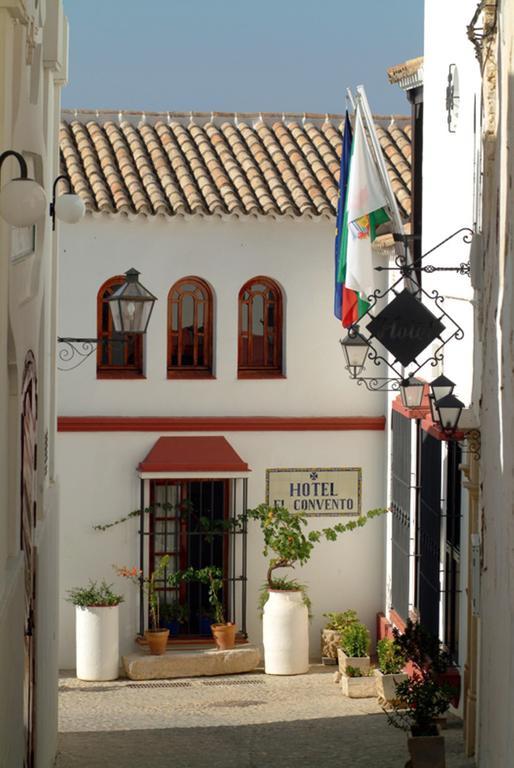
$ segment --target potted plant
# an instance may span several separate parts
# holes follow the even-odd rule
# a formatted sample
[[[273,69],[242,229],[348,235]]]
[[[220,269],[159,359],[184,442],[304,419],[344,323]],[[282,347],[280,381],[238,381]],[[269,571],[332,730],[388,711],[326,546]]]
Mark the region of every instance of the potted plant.
[[[68,590],[68,600],[76,607],[76,674],[79,679],[93,681],[103,681],[117,679],[119,672],[119,605],[123,600],[123,596],[112,591],[112,585],[103,580],[99,584],[91,579],[86,587],[76,587]]]
[[[329,620],[321,631],[321,651],[322,663],[327,664],[337,664],[337,651],[340,644],[341,632],[348,623],[358,621],[357,613],[352,609],[342,612],[329,612],[322,615]]]
[[[309,667],[308,618],[309,613],[305,600],[305,591],[296,581],[278,578],[275,573],[276,569],[293,568],[298,564],[303,565],[309,560],[315,545],[323,538],[328,541],[335,541],[339,534],[361,527],[370,519],[387,511],[383,509],[370,510],[367,514],[347,523],[339,523],[330,528],[306,532],[307,516],[293,512],[283,507],[272,507],[262,504],[254,509],[247,510],[247,519],[258,521],[264,540],[263,554],[267,557],[271,554],[268,566],[266,583],[264,588],[268,595],[263,612],[263,635],[265,670],[266,674],[301,674],[307,672]]]
[[[145,637],[152,655],[161,655],[165,653],[169,634],[169,629],[160,627],[160,604],[157,583],[165,578],[165,573],[170,560],[170,555],[164,555],[160,559],[156,569],[147,577],[143,575],[142,571],[136,568],[131,568],[114,566],[118,574],[130,580],[137,585],[142,585],[148,599],[150,626],[145,632]]]
[[[341,675],[341,688],[343,695],[352,698],[372,698],[376,696],[376,679],[373,674],[373,669],[363,670],[357,667],[347,666],[345,673]]]
[[[405,681],[398,684],[396,688],[398,699],[393,705],[393,712],[387,712],[389,723],[412,734],[407,743],[413,768],[445,768],[444,738],[439,734],[437,719],[447,711],[454,692],[449,685],[439,680],[438,676],[445,672],[450,661],[450,657],[442,648],[439,639],[433,636],[420,625],[408,620],[404,634],[393,628],[394,638],[401,651],[412,664],[413,668],[412,676]]]
[[[406,662],[405,653],[394,639],[390,638],[384,638],[377,643],[377,653],[378,667],[375,672],[377,687],[377,692],[380,703],[392,703],[397,700],[398,696],[396,690],[398,684],[408,679],[408,675],[402,672]]]
[[[369,654],[370,642],[370,634],[368,629],[365,625],[358,621],[354,621],[349,623],[342,629],[341,634],[340,646],[338,650],[339,671],[343,674],[347,674],[347,668],[351,666],[353,668],[358,669],[363,673],[368,673],[370,669],[370,658]]]
[[[187,605],[183,605],[176,599],[168,603],[164,601],[160,603],[160,622],[163,628],[168,628],[170,632],[170,635],[178,635],[180,631],[180,627],[188,622],[189,616],[189,611]]]
[[[182,581],[198,581],[208,586],[208,598],[214,614],[214,621],[210,628],[214,639],[219,650],[229,650],[235,646],[236,627],[234,623],[225,620],[221,593],[223,586],[223,574],[220,568],[216,566],[207,566],[198,570],[192,567],[168,575],[168,583],[172,586],[177,586]]]

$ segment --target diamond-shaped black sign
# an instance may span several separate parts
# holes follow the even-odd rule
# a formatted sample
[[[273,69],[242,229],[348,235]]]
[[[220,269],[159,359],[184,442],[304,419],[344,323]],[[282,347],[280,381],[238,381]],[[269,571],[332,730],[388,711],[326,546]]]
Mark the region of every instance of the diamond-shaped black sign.
[[[441,335],[445,328],[441,321],[423,304],[411,293],[405,289],[389,304],[367,325],[367,329],[403,366],[407,366],[436,338]]]

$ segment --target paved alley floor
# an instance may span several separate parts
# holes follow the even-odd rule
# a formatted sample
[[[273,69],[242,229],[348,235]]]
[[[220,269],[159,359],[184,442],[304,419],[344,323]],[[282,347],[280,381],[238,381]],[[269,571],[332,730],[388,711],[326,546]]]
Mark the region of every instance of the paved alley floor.
[[[292,677],[268,676],[258,672],[244,675],[142,683],[123,680],[106,683],[86,683],[64,675],[60,681],[60,732],[57,768],[102,768],[107,765],[127,768],[298,768],[403,768],[407,759],[406,734],[390,726],[374,699],[347,699],[333,681],[334,667],[313,666],[309,674]],[[451,718],[445,731],[447,768],[470,768],[475,764],[463,756],[461,723]]]

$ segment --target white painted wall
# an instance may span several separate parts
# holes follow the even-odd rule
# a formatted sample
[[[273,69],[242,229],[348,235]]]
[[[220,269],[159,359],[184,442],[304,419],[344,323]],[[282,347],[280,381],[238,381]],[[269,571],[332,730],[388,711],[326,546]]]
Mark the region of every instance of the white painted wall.
[[[153,415],[162,416],[265,415],[269,416],[384,415],[384,395],[369,393],[348,379],[338,341],[344,334],[333,314],[333,222],[321,221],[204,219],[199,216],[174,219],[94,215],[62,232],[61,285],[59,332],[62,336],[96,336],[96,300],[98,289],[107,278],[133,267],[141,271],[141,282],[158,297],[146,338],[146,380],[125,381],[97,380],[95,355],[79,368],[59,375],[59,415]],[[176,280],[189,275],[198,275],[209,282],[215,294],[215,380],[167,380],[166,372],[167,291]],[[285,379],[268,380],[237,380],[238,291],[247,280],[258,275],[270,276],[280,284],[284,292],[285,340]]]
[[[74,609],[65,599],[67,589],[86,583],[89,578],[100,579],[104,577],[122,591],[126,598],[120,609],[121,653],[132,652],[138,625],[137,588],[116,576],[111,565],[138,565],[138,523],[134,520],[104,532],[94,532],[91,525],[112,521],[139,506],[139,482],[136,467],[160,435],[156,433],[67,433],[59,434],[59,462],[61,474],[61,583],[60,667],[74,668]],[[248,502],[251,508],[265,500],[265,469],[280,467],[362,466],[363,511],[384,505],[385,432],[244,432],[224,433],[225,437],[251,468]],[[319,636],[323,612],[355,608],[375,638],[375,616],[382,603],[384,555],[383,542],[385,521],[379,517],[360,530],[343,535],[337,543],[320,543],[307,567],[295,570],[294,577],[308,584],[313,606],[313,617],[310,627],[311,656],[320,658]],[[251,642],[261,642],[261,624],[257,610],[258,590],[265,580],[266,562],[262,555],[262,538],[257,524],[251,524],[248,541],[248,629]],[[313,528],[325,527],[345,518],[312,518]]]
[[[46,215],[37,225],[35,247],[31,254],[17,258],[13,249],[11,228],[0,219],[0,408],[0,677],[2,688],[0,699],[0,766],[23,766],[24,754],[23,712],[24,609],[23,559],[20,549],[20,397],[26,356],[30,350],[36,358],[38,393],[38,434],[39,458],[36,495],[37,517],[35,537],[38,559],[36,582],[36,700],[35,755],[38,768],[51,768],[55,754],[57,733],[57,625],[58,621],[57,576],[58,559],[57,546],[58,509],[53,455],[55,444],[55,322],[56,310],[55,291],[57,247],[49,219]],[[0,7],[0,152],[10,149],[35,155],[36,177],[49,195],[58,167],[57,136],[60,108],[60,87],[66,77],[67,27],[60,0],[33,1],[7,0]],[[43,47],[35,46],[30,64],[27,59],[27,40],[32,23]],[[18,173],[18,165],[9,160],[2,167],[2,185]],[[48,437],[48,469],[45,473],[44,449],[45,433]]]
[[[483,312],[481,332],[483,340],[481,406],[482,447],[480,472],[481,490],[480,526],[482,550],[480,608],[480,667],[478,735],[478,765],[482,768],[512,765],[514,750],[514,733],[512,717],[514,706],[514,524],[513,508],[514,488],[514,312],[513,194],[514,158],[512,146],[514,95],[514,9],[512,3],[500,0],[497,12],[497,39],[493,38],[484,74],[484,141],[483,252],[481,256],[483,272]]]
[[[426,0],[424,23],[424,84],[422,253],[426,252],[461,227],[474,227],[474,155],[475,141],[479,141],[479,128],[474,134],[475,100],[480,105],[480,73],[474,50],[467,37],[466,29],[476,7],[475,0],[451,3],[440,0]],[[465,336],[462,341],[453,341],[445,350],[443,369],[445,374],[456,383],[455,394],[468,406],[471,400],[473,364],[473,308],[471,302],[473,294],[470,279],[450,272],[423,275],[423,286],[429,292],[434,288],[445,297],[443,308],[464,328]],[[469,247],[459,236],[426,258],[424,262],[438,266],[456,266],[469,260]],[[458,116],[455,133],[450,133],[447,126],[446,91],[450,63],[457,65],[459,84]],[[422,372],[428,380],[433,379],[438,372],[427,366]]]

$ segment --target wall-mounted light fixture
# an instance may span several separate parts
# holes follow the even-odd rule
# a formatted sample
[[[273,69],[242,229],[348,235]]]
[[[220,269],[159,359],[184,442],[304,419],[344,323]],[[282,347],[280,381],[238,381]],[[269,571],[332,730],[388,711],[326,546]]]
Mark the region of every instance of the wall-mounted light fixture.
[[[411,409],[419,409],[422,403],[424,391],[424,382],[410,374],[408,378],[402,380],[399,386],[401,399],[404,407]]]
[[[432,420],[441,430],[447,438],[460,440],[465,437],[468,445],[467,452],[471,454],[478,460],[480,456],[480,431],[476,429],[459,429],[459,421],[465,404],[453,394],[455,384],[442,374],[430,383],[431,394],[429,395]]]
[[[148,326],[155,302],[158,299],[139,282],[139,272],[132,268],[125,273],[126,280],[107,300],[110,310],[115,332],[129,334],[145,334]],[[77,367],[89,357],[97,348],[98,344],[104,345],[126,343],[126,340],[117,338],[96,338],[58,337],[58,343],[65,345],[60,351],[58,356],[64,367],[58,366],[59,370],[71,370]]]
[[[10,225],[16,227],[25,227],[34,225],[44,214],[47,208],[47,201],[45,192],[41,185],[28,177],[27,163],[21,154],[13,150],[7,150],[0,154],[0,170],[6,158],[13,157],[19,162],[20,176],[14,178],[0,189],[0,216]]]
[[[52,220],[52,230],[55,230],[55,222],[56,216],[60,221],[71,224],[76,223],[85,215],[85,204],[78,194],[73,194],[70,179],[65,175],[58,175],[54,182],[52,189],[52,201],[50,204],[49,212]],[[61,181],[66,182],[69,191],[56,197],[57,184]]]

